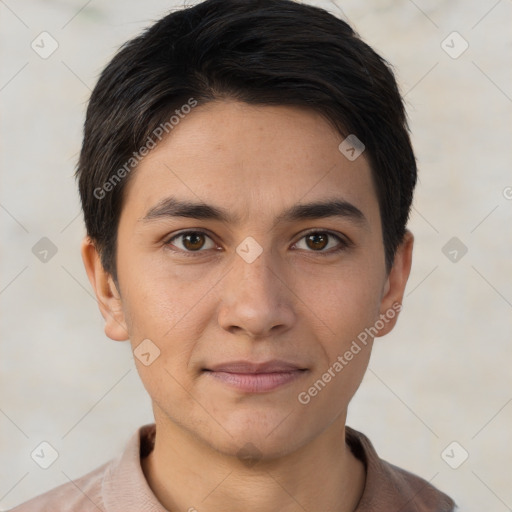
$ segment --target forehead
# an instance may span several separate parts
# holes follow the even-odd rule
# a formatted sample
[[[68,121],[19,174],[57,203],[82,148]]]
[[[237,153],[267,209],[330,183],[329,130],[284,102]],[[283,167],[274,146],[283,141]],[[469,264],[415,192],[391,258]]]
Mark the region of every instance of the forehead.
[[[223,205],[224,209],[232,212],[231,218],[240,222],[253,216],[273,212],[277,215],[284,206],[313,201],[327,197],[336,198],[367,210],[368,217],[375,215],[377,200],[369,165],[364,153],[352,162],[338,149],[343,138],[320,114],[312,110],[287,106],[260,106],[231,101],[216,101],[194,108],[191,113],[183,117],[166,138],[141,161],[128,182],[125,192],[123,214],[128,207],[139,219],[169,196],[196,203]]]

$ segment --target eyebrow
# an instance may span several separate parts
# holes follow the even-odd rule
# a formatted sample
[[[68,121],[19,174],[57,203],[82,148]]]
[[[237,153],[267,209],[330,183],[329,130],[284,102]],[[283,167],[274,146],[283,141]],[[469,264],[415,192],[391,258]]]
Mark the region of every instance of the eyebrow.
[[[138,220],[144,223],[162,219],[180,217],[218,221],[229,224],[236,224],[240,223],[240,217],[233,214],[225,208],[200,202],[193,202],[186,200],[180,200],[174,197],[168,197],[159,201],[156,205],[149,209],[145,216]],[[279,223],[288,223],[301,220],[334,217],[338,217],[349,220],[364,227],[369,225],[368,221],[360,209],[344,200],[338,198],[314,202],[294,205],[280,214],[274,221],[274,226]]]

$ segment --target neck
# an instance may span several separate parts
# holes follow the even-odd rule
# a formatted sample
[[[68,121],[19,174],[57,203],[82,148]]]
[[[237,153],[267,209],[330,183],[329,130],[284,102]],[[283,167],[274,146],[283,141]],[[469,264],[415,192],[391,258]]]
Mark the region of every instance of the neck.
[[[142,468],[149,485],[160,502],[168,511],[215,512],[223,510],[243,510],[249,512],[267,512],[271,511],[300,512],[307,510],[319,510],[331,512],[351,512],[355,510],[362,494],[365,482],[364,464],[354,456],[345,442],[345,417],[341,418],[308,444],[295,451],[277,459],[268,460],[263,457],[254,464],[244,464],[236,457],[221,453],[171,421],[159,421],[155,414],[157,425],[154,450],[142,461]]]

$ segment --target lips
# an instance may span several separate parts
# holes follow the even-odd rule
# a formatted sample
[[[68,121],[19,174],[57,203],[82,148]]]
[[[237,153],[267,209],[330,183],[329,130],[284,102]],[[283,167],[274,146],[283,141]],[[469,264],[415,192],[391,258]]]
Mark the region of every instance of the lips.
[[[275,360],[259,363],[239,360],[241,361],[235,361],[218,364],[205,369],[205,370],[217,372],[252,374],[269,373],[277,373],[290,372],[298,370],[305,370],[305,368],[297,364],[281,360]]]
[[[249,393],[259,393],[272,391],[303,376],[308,370],[298,364],[281,360],[274,360],[260,363],[245,361],[233,361],[214,365],[210,368],[204,368],[206,375],[227,386],[240,392]]]

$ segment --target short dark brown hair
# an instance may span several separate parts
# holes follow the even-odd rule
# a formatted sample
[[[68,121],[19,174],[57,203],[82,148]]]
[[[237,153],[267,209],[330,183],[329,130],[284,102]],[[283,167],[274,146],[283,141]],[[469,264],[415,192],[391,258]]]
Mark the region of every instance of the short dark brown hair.
[[[351,133],[363,143],[370,162],[380,208],[386,265],[390,270],[398,244],[403,240],[416,182],[416,162],[410,140],[404,105],[390,65],[356,35],[347,23],[320,8],[287,0],[207,0],[194,6],[172,12],[153,24],[140,35],[124,44],[103,71],[91,95],[86,114],[83,143],[76,172],[87,232],[99,251],[104,269],[117,281],[116,262],[117,229],[123,202],[123,191],[144,151],[162,128],[172,129],[172,117],[181,117],[186,105],[204,104],[214,100],[228,98],[256,105],[288,105],[312,109],[325,117],[344,139]]]

